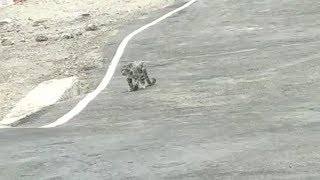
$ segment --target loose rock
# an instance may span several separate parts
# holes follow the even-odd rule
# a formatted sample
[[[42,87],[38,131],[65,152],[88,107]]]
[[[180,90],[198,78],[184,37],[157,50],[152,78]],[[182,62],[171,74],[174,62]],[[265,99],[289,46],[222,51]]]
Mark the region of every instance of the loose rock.
[[[74,38],[74,35],[70,33],[65,33],[61,35],[61,38],[65,39],[69,39]]]
[[[87,31],[96,31],[98,28],[96,24],[88,24],[85,29]]]
[[[38,21],[34,21],[32,24],[33,27],[38,27],[36,26],[45,25],[43,24],[47,21],[43,20],[36,20]]]
[[[84,34],[80,31],[79,31],[75,33],[76,36],[80,36]]]
[[[8,18],[6,19],[4,19],[0,21],[0,26],[12,23],[12,20]]]
[[[40,35],[36,37],[36,41],[39,42],[43,42],[48,40],[48,37],[47,37],[43,35]]]
[[[7,38],[1,40],[1,45],[4,46],[10,46],[14,45],[14,41],[9,39],[5,39]]]
[[[90,13],[84,13],[80,15],[83,17],[89,17],[90,15]]]

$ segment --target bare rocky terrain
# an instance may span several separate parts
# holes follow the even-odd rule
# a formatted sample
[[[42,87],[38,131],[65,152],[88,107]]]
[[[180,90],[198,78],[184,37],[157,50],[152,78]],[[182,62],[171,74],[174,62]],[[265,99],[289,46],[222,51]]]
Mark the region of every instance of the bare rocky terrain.
[[[108,38],[116,34],[118,29],[127,22],[135,19],[157,9],[170,5],[174,0],[55,0],[51,1],[47,0],[27,0],[23,4],[8,6],[0,9],[0,99],[0,119],[27,93],[38,84],[46,80],[76,76],[80,78],[80,93],[86,93],[95,87],[92,72],[98,68],[104,67],[106,60],[102,56],[102,47],[108,42]]]

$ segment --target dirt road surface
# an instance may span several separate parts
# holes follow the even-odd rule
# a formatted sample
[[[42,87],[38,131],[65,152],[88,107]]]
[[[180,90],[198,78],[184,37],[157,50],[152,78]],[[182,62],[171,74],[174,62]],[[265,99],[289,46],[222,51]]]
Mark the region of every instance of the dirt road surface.
[[[127,92],[127,84],[118,69],[109,86],[79,115],[64,125],[51,129],[37,129],[33,128],[52,122],[72,108],[80,99],[72,100],[58,104],[46,111],[33,116],[28,123],[21,126],[29,129],[0,129],[0,173],[4,179],[168,179],[299,179],[319,179],[320,165],[319,107],[320,75],[319,53],[320,43],[320,3],[316,0],[303,1],[297,0],[244,0],[200,0],[195,4],[135,37],[129,44],[120,64],[139,58],[148,61],[150,76],[157,77],[157,86],[132,93]],[[180,6],[177,2],[175,5],[150,14],[147,19],[140,19],[129,24],[110,40],[104,51],[109,60],[121,40],[129,33],[163,14]],[[105,74],[100,72],[100,79]]]

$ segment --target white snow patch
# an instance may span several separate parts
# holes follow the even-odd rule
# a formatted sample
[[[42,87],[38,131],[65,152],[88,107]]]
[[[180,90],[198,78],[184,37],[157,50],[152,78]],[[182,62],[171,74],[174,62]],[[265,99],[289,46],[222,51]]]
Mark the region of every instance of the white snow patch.
[[[55,79],[43,82],[27,94],[27,96],[20,100],[12,110],[5,117],[1,122],[0,120],[0,125],[6,125],[15,126],[23,121],[23,119],[30,115],[39,111],[46,107],[50,106],[60,101],[79,94],[78,81],[78,77],[68,77],[70,78],[59,79]]]

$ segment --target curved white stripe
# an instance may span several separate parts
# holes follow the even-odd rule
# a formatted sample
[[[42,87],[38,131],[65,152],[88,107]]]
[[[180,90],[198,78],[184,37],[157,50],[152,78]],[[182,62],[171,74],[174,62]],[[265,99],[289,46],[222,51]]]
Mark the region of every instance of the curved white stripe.
[[[50,128],[58,126],[63,124],[67,122],[80,113],[102,90],[104,90],[109,83],[116,69],[118,63],[123,54],[124,50],[126,47],[129,41],[136,35],[140,33],[146,29],[160,22],[178,12],[188,7],[197,1],[198,0],[192,0],[180,7],[168,13],[154,21],[136,30],[124,38],[117,50],[116,53],[111,62],[105,76],[97,88],[92,92],[86,95],[73,109],[63,116],[54,122],[47,125],[40,127],[43,128]]]

